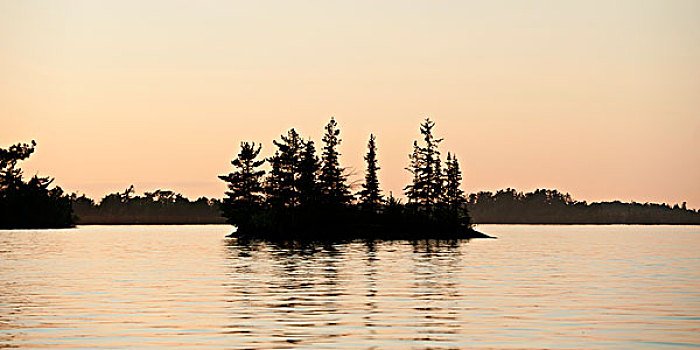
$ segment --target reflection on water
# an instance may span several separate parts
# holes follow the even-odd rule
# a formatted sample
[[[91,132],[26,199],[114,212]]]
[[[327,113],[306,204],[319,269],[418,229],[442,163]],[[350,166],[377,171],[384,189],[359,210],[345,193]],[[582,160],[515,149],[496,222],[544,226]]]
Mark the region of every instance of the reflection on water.
[[[700,347],[700,229],[694,227],[588,226],[493,226],[482,228],[500,238],[496,240],[367,242],[320,244],[245,242],[221,239],[230,229],[225,226],[88,226],[73,230],[24,231],[0,231],[0,347],[53,348],[312,348],[588,348],[647,349]]]

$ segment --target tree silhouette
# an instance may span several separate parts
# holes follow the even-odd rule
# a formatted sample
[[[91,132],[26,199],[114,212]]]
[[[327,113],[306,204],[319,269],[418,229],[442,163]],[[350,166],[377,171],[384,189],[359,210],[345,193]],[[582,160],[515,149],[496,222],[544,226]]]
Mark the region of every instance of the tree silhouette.
[[[343,173],[344,169],[339,165],[339,153],[336,148],[342,141],[339,137],[340,131],[337,127],[337,123],[332,117],[325,128],[326,131],[323,137],[324,147],[323,147],[321,172],[319,178],[319,183],[323,197],[322,200],[326,205],[333,206],[341,206],[349,204],[352,198],[348,187],[346,183],[346,178]]]
[[[273,143],[278,149],[273,156],[267,160],[271,163],[272,169],[266,181],[266,194],[268,195],[269,203],[274,207],[294,207],[298,205],[300,195],[298,185],[301,163],[301,154],[303,150],[303,142],[299,134],[293,128],[288,131],[287,135],[281,135],[281,141],[273,141]]]
[[[0,148],[0,190],[6,190],[14,186],[18,186],[21,182],[22,178],[22,170],[16,167],[18,162],[28,158],[35,150],[36,142],[32,139],[31,145],[24,143],[19,143],[11,146],[7,149]]]
[[[454,158],[448,151],[446,166],[445,196],[445,202],[451,209],[463,205],[466,201],[464,193],[460,187],[461,186],[462,176],[458,160],[455,154]]]
[[[381,205],[383,201],[379,184],[377,173],[380,168],[377,163],[376,152],[375,136],[371,134],[367,145],[368,149],[367,153],[364,158],[367,164],[367,168],[365,176],[365,181],[362,185],[363,189],[360,194],[361,203],[366,210],[373,212],[377,210]]]
[[[236,158],[231,163],[238,171],[219,176],[220,179],[227,183],[229,191],[226,193],[227,197],[225,201],[243,204],[250,206],[262,203],[264,199],[261,179],[265,172],[264,170],[256,170],[265,163],[265,160],[256,160],[262,149],[261,145],[256,146],[255,142],[241,142],[241,149]],[[156,195],[162,196],[164,194],[156,191]]]
[[[63,191],[60,187],[48,188],[54,180],[47,177],[34,176],[25,183],[22,178],[23,173],[21,169],[16,166],[18,162],[28,158],[35,150],[36,142],[32,140],[31,145],[24,143],[19,143],[11,146],[7,149],[0,148],[0,228],[36,228],[69,227],[74,223],[70,198],[64,195]]]
[[[231,163],[238,171],[219,176],[220,179],[227,183],[229,191],[226,192],[226,197],[223,201],[221,208],[224,216],[228,218],[229,222],[235,224],[242,230],[248,229],[253,216],[257,212],[264,199],[261,179],[265,172],[257,169],[264,164],[265,160],[256,160],[262,149],[261,145],[256,146],[255,142],[241,142],[241,149],[236,158]]]
[[[427,117],[424,122],[420,125],[420,129],[425,145],[421,146],[415,140],[413,153],[409,155],[410,163],[407,169],[414,175],[413,183],[405,187],[405,193],[408,198],[410,203],[414,203],[423,209],[432,210],[434,205],[442,201],[443,191],[443,182],[440,158],[440,154],[438,146],[442,139],[436,139],[431,131],[436,124]]]
[[[413,150],[411,154],[409,154],[409,166],[405,169],[409,171],[413,176],[412,183],[408,184],[404,189],[405,194],[408,199],[409,204],[413,203],[417,203],[421,197],[421,192],[423,188],[420,178],[421,169],[422,167],[423,161],[420,155],[420,149],[417,141],[413,141]]]
[[[319,173],[321,168],[321,163],[316,155],[316,151],[314,143],[312,140],[308,140],[304,143],[304,147],[301,156],[298,185],[300,196],[300,204],[307,207],[314,207],[319,203],[321,196],[320,186],[318,182]]]

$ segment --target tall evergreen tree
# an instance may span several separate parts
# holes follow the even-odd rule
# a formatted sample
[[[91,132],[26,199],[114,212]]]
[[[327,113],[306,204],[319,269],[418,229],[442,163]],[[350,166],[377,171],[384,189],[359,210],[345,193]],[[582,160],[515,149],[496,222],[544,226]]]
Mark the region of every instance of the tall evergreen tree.
[[[413,141],[413,150],[411,154],[409,154],[409,166],[405,169],[409,171],[413,176],[412,182],[405,187],[404,191],[408,199],[408,203],[418,203],[421,196],[420,192],[423,187],[419,187],[420,181],[419,174],[420,176],[420,170],[422,167],[423,160],[421,159],[420,150],[417,141]]]
[[[410,202],[415,203],[422,207],[430,209],[436,204],[441,202],[443,194],[443,180],[440,161],[440,153],[438,147],[442,139],[434,138],[432,130],[436,124],[428,118],[420,125],[420,131],[423,136],[424,146],[421,146],[414,140],[414,152],[409,156],[410,162],[408,169],[414,176],[413,183],[405,188],[405,192]]]
[[[262,146],[254,143],[246,142],[241,142],[241,149],[237,156],[231,163],[237,170],[227,175],[220,175],[219,178],[228,184],[228,190],[221,206],[223,216],[227,218],[229,223],[237,225],[239,230],[244,231],[248,229],[253,216],[259,209],[264,201],[263,190],[261,179],[265,172],[257,169],[264,164],[265,160],[256,160],[261,151]]]
[[[339,137],[340,131],[337,127],[337,123],[332,117],[325,128],[326,132],[323,137],[324,147],[323,147],[321,172],[319,178],[320,187],[324,203],[332,206],[349,204],[352,198],[346,180],[344,173],[344,169],[339,165],[339,153],[337,149],[342,140]]]
[[[219,176],[220,179],[227,183],[229,191],[226,192],[227,198],[223,201],[238,205],[252,206],[262,203],[264,199],[261,179],[265,172],[264,170],[256,170],[264,164],[265,160],[256,160],[261,151],[262,145],[257,145],[253,142],[241,142],[241,149],[237,156],[231,163],[238,171]]]
[[[430,186],[431,193],[433,197],[432,201],[433,205],[438,204],[443,204],[445,201],[445,172],[442,167],[441,160],[438,155],[434,160],[433,165],[433,181],[431,181]]]
[[[315,143],[311,140],[307,140],[304,144],[304,147],[301,156],[299,174],[298,188],[300,193],[300,205],[313,206],[317,204],[321,198],[320,189],[318,182],[318,178],[321,167],[321,163],[316,155]]]
[[[284,206],[284,201],[281,184],[281,180],[283,176],[282,172],[279,149],[274,154],[274,155],[266,159],[270,163],[271,169],[264,181],[264,190],[266,197],[266,201],[269,206],[276,208]]]
[[[365,176],[365,181],[362,185],[363,189],[360,193],[361,202],[365,208],[373,212],[381,205],[383,200],[379,186],[379,183],[377,173],[380,168],[377,164],[376,151],[375,136],[372,133],[368,142],[368,151],[364,158],[367,164],[367,170]]]
[[[431,206],[439,202],[442,196],[442,185],[443,179],[441,174],[440,155],[438,146],[442,139],[436,139],[433,135],[432,130],[436,124],[427,117],[421,126],[421,133],[424,137],[425,147],[422,148],[422,154],[424,159],[424,163],[421,172],[425,188],[423,200],[426,206]]]
[[[272,170],[269,175],[266,182],[266,191],[273,206],[279,206],[294,207],[299,204],[299,192],[298,183],[299,179],[301,162],[301,154],[303,150],[303,141],[299,134],[293,128],[288,131],[287,135],[281,135],[281,141],[272,141],[278,148],[274,156],[268,159],[272,166]]]
[[[458,160],[455,154],[454,158],[449,152],[447,156],[446,167],[445,196],[445,201],[448,206],[452,208],[458,207],[467,202],[464,193],[460,187],[461,186],[462,176]]]

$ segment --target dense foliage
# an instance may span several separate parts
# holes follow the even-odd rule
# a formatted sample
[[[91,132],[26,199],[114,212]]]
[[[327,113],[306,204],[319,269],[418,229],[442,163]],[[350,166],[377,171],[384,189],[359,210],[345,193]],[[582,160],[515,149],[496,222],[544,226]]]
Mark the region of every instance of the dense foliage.
[[[700,224],[700,212],[687,209],[685,204],[671,206],[667,204],[643,203],[623,203],[619,201],[591,203],[573,200],[570,195],[561,193],[556,190],[539,189],[528,193],[519,192],[513,189],[500,190],[495,193],[489,192],[480,192],[469,195],[468,205],[475,222],[482,223],[565,224]]]
[[[24,182],[22,169],[17,166],[18,162],[27,159],[35,150],[36,143],[32,140],[31,144],[19,144],[13,145],[7,149],[0,148],[0,228],[56,228],[71,227],[73,223],[70,199],[64,195],[63,190],[57,186],[49,188],[53,180],[47,177],[40,177],[36,175]]]
[[[304,140],[293,128],[272,143],[276,146],[273,156],[263,160],[257,160],[261,147],[254,148],[254,143],[243,142],[237,158],[232,161],[235,171],[218,177],[228,184],[229,189],[222,204],[222,211],[229,223],[237,226],[236,236],[315,239],[347,237],[396,237],[407,238],[426,235],[439,235],[457,237],[472,233],[465,198],[460,188],[461,174],[457,160],[450,155],[445,170],[441,165],[438,145],[441,140],[432,136],[433,122],[427,119],[420,128],[425,144],[414,143],[415,150],[409,168],[416,180],[407,187],[408,203],[403,205],[391,195],[387,201],[382,197],[378,177],[379,170],[375,135],[370,135],[366,156],[367,168],[361,192],[352,195],[345,170],[340,164],[338,147],[341,143],[337,122],[332,118],[325,128],[321,158],[317,157],[313,140]],[[263,180],[263,170],[254,170],[268,162],[271,169]]]
[[[200,224],[221,223],[225,222],[219,211],[219,201],[202,197],[193,201],[173,191],[160,189],[152,192],[146,192],[141,196],[135,195],[133,184],[123,192],[112,193],[101,199],[99,203],[85,196],[72,195],[73,208],[79,224]]]

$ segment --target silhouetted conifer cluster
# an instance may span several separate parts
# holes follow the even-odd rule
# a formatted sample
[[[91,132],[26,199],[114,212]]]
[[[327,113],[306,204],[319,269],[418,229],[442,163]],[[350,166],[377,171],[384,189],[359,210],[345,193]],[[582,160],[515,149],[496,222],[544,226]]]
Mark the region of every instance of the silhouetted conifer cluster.
[[[34,176],[26,182],[23,179],[23,171],[17,166],[18,162],[28,158],[35,150],[36,143],[32,140],[31,145],[19,143],[12,146],[7,149],[0,148],[0,228],[60,228],[73,226],[73,219],[70,199],[65,195],[60,187],[48,188],[54,180],[47,177]]]
[[[236,171],[218,177],[227,183],[229,189],[222,204],[222,211],[229,223],[237,226],[237,236],[307,239],[322,239],[344,237],[396,237],[407,238],[426,235],[466,235],[472,232],[463,193],[460,188],[461,174],[456,157],[449,155],[445,170],[441,165],[438,145],[441,140],[433,137],[432,130],[435,124],[427,118],[420,129],[426,145],[415,143],[408,170],[414,175],[414,182],[405,188],[410,202],[404,205],[392,196],[386,201],[382,195],[379,182],[376,137],[371,133],[365,158],[367,167],[361,191],[354,195],[350,191],[345,170],[340,164],[338,147],[342,141],[337,123],[332,117],[325,127],[321,157],[317,156],[314,142],[303,138],[293,128],[272,143],[276,148],[272,156],[263,160],[258,158],[262,147],[242,141],[239,155],[231,162]],[[259,169],[267,162],[270,169],[268,173]]]

